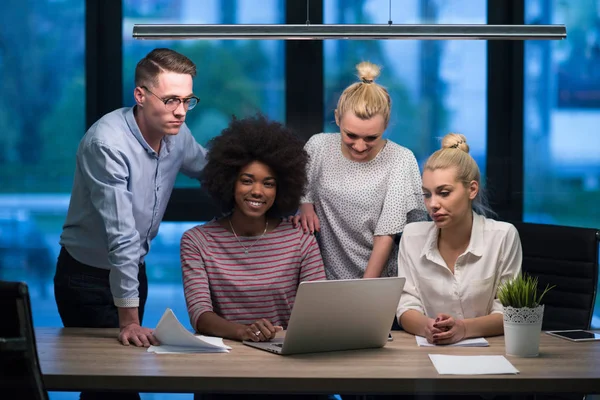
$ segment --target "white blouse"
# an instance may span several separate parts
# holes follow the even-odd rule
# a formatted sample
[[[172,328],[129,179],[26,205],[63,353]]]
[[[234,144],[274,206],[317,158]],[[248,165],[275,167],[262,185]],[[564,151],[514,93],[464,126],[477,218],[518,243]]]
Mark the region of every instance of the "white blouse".
[[[419,222],[406,225],[401,239],[398,260],[398,275],[407,278],[397,311],[398,321],[404,312],[410,309],[416,310],[433,319],[440,313],[448,314],[457,319],[468,319],[503,312],[503,308],[496,295],[500,283],[517,275],[521,272],[522,252],[518,232],[512,224],[496,221],[474,213],[470,242],[466,250],[456,261],[453,275],[439,252],[437,244],[439,230],[433,222]]]

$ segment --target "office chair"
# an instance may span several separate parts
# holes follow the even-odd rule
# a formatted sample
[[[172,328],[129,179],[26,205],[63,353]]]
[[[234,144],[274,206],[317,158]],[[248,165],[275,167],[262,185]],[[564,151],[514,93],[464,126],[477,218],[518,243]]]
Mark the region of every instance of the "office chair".
[[[43,385],[42,376],[39,364],[32,318],[28,288],[25,283],[0,281],[0,336],[0,397],[10,392],[15,398],[29,400],[48,400],[48,394]]]
[[[596,229],[549,225],[518,222],[514,224],[519,233],[523,250],[522,271],[538,278],[539,282],[538,290],[543,290],[547,284],[556,286],[544,297],[545,309],[542,330],[578,329],[590,329],[598,283],[598,267],[600,231]]]
[[[598,269],[600,232],[596,229],[518,222],[514,223],[519,233],[523,251],[522,272],[539,278],[538,291],[543,291],[547,284],[556,286],[547,293],[542,301],[545,305],[542,330],[590,329],[598,283]],[[586,399],[586,395],[575,394],[571,395],[535,395],[534,400],[553,400],[557,399],[576,400]]]

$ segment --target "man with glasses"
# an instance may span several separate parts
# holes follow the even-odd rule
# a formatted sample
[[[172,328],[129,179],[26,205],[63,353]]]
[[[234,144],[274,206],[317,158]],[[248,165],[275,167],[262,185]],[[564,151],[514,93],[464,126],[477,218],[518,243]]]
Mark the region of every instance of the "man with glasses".
[[[157,235],[178,171],[197,179],[205,163],[206,150],[196,142],[185,123],[186,113],[197,105],[199,99],[193,93],[193,79],[196,74],[196,65],[185,56],[169,49],[155,49],[137,64],[135,74],[134,107],[118,109],[102,117],[85,134],[77,150],[75,175],[69,208],[60,241],[61,247],[54,283],[57,306],[65,327],[120,327],[119,341],[125,345],[147,346],[157,343],[150,329],[141,326],[148,287],[144,259],[149,250],[151,240]]]

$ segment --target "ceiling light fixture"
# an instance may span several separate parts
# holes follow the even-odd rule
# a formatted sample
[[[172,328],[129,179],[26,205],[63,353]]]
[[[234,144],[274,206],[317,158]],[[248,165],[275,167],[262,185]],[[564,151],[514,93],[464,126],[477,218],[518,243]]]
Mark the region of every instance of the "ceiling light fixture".
[[[565,25],[510,25],[462,24],[447,25],[437,24],[416,24],[412,25],[398,24],[285,24],[257,24],[253,25],[235,24],[231,25],[219,24],[198,25],[190,24],[136,24],[133,28],[133,38],[137,39],[158,40],[182,40],[186,39],[201,40],[248,39],[268,40],[272,39],[287,40],[310,40],[345,39],[366,40],[370,39],[415,40],[558,40],[565,39],[567,35]]]

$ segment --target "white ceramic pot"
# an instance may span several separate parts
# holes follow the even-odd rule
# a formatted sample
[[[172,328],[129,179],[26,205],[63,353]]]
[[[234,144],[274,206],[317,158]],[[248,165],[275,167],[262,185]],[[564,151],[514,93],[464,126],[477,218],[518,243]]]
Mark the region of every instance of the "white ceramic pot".
[[[504,325],[505,351],[507,355],[522,357],[535,357],[539,355],[539,347],[542,323],[543,318],[544,306],[542,305],[532,308],[526,307],[522,308],[504,307]]]

